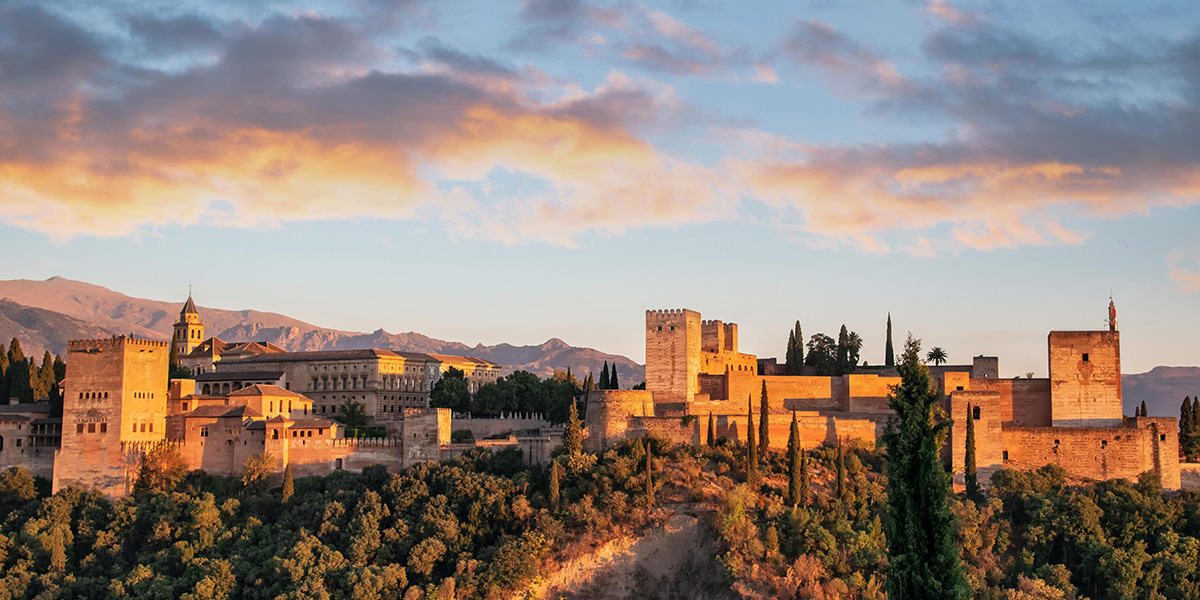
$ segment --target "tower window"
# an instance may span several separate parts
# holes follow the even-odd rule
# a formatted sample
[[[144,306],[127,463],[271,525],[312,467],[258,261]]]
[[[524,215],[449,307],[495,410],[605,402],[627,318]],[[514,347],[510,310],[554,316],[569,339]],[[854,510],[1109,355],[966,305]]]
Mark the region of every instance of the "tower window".
[[[105,423],[101,423],[100,426],[100,433],[107,433],[107,424]]]
[[[1085,362],[1089,362],[1089,354],[1087,353],[1083,353],[1082,357],[1082,361]]]
[[[77,424],[77,434],[82,434],[84,431],[84,425],[82,424]]]
[[[1107,446],[1107,440],[1102,440],[1101,442],[1101,446],[1102,448],[1106,448]]]
[[[1002,451],[1002,456],[1003,460],[1007,461],[1009,458],[1009,454],[1007,450]]]
[[[1164,434],[1160,434],[1160,441],[1166,441],[1166,435]]]
[[[95,423],[88,423],[88,433],[95,433]]]
[[[981,411],[980,407],[976,406],[977,407],[973,407],[972,416],[973,420],[979,420],[981,417]]]

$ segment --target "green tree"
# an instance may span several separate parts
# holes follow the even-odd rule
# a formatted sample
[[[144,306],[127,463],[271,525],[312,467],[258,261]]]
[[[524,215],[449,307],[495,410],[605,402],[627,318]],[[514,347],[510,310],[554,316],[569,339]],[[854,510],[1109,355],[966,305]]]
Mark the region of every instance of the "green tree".
[[[619,390],[620,388],[617,371],[617,364],[614,362],[612,365],[610,373],[609,382],[610,386],[609,389],[615,390]]]
[[[549,499],[551,510],[558,511],[560,502],[560,486],[561,470],[557,460],[551,460],[549,488]]]
[[[1140,408],[1141,416],[1144,417],[1148,417],[1147,407],[1145,402],[1144,399],[1141,403]]]
[[[447,408],[460,413],[465,413],[471,409],[471,396],[464,371],[450,366],[433,387],[430,393],[430,406],[434,408]]]
[[[134,493],[144,493],[152,491],[173,491],[188,473],[187,464],[178,450],[174,445],[166,444],[158,444],[144,455],[137,480],[134,486]]]
[[[885,367],[891,367],[895,366],[892,332],[892,324],[889,311],[887,318],[886,333],[885,358]]]
[[[789,338],[785,358],[786,362],[785,367],[787,375],[801,375],[804,364],[804,340],[800,323],[797,319],[794,329],[789,332]]]
[[[244,461],[241,481],[246,489],[256,494],[264,490],[274,472],[275,464],[275,458],[268,452],[264,451],[250,456]]]
[[[18,339],[14,337],[11,341],[8,352],[8,366],[5,373],[5,379],[8,398],[17,398],[19,402],[28,403],[34,400],[31,382],[31,374],[30,365],[23,353]]]
[[[711,410],[708,415],[708,420],[707,435],[706,442],[709,447],[715,446],[715,429],[714,418]]]
[[[1180,448],[1187,462],[1195,462],[1200,448],[1200,434],[1197,430],[1197,416],[1194,403],[1190,396],[1185,398],[1180,407],[1179,430]]]
[[[982,501],[982,495],[978,481],[976,463],[976,444],[972,404],[968,402],[966,418],[964,466],[966,492],[968,497],[977,502]]]
[[[920,341],[909,335],[899,368],[901,381],[889,398],[889,404],[896,416],[889,421],[883,437],[888,462],[887,479],[887,520],[885,526],[889,560],[886,585],[889,599],[966,599],[971,594],[964,577],[959,548],[955,536],[956,520],[948,505],[950,482],[939,455],[952,419],[938,420],[934,413],[941,399],[932,386],[928,370],[920,360]]]
[[[611,389],[610,384],[610,379],[608,365],[606,360],[603,365],[603,368],[600,376],[600,380],[598,385],[599,389],[604,390]]]
[[[53,399],[56,395],[57,382],[54,371],[53,358],[49,351],[45,351],[43,356],[42,365],[38,368],[36,377],[37,385],[37,389],[34,395],[35,399],[48,398]]]
[[[926,355],[926,361],[933,363],[935,365],[941,365],[947,362],[948,356],[946,352],[943,348],[935,346],[929,350],[929,351]]]
[[[565,453],[571,457],[578,456],[582,451],[582,430],[575,403],[572,402],[567,423],[562,438],[562,445]]]
[[[842,442],[839,436],[836,452],[836,497],[843,502],[847,501],[848,494],[846,466]]]
[[[849,333],[847,327],[843,324],[840,329],[837,341],[834,371],[834,375],[842,375],[848,372],[848,355]]]
[[[757,448],[755,440],[755,424],[753,416],[753,406],[752,397],[748,397],[747,445],[746,448],[746,462],[747,482],[752,485],[756,484],[758,480],[758,470],[759,460]]]
[[[289,501],[294,494],[294,484],[292,466],[290,461],[285,468],[282,490],[281,502],[285,504]]]
[[[800,437],[796,413],[793,409],[787,450],[788,456],[788,466],[789,484],[787,498],[789,505],[794,507],[800,504],[802,494],[801,489],[802,479],[801,468],[802,456],[802,445]]]
[[[813,335],[808,342],[805,365],[814,367],[817,375],[824,376],[829,376],[834,374],[836,363],[836,343],[833,339],[826,335],[818,333]]]
[[[341,421],[344,426],[349,429],[355,429],[365,427],[368,419],[361,404],[351,400],[347,400],[344,404],[340,406],[336,419]]]
[[[764,456],[766,456],[770,449],[769,432],[769,419],[770,411],[767,388],[765,379],[763,379],[761,389],[759,431],[758,442]]]
[[[652,507],[655,503],[655,493],[653,479],[652,446],[647,445],[646,450],[645,475],[646,479],[646,494],[648,505]]]

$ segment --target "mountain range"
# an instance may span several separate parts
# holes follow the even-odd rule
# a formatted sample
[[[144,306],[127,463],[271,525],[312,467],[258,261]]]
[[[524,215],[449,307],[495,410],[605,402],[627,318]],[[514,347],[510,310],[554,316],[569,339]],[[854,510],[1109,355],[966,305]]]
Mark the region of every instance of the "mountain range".
[[[206,336],[215,336],[227,341],[267,341],[290,351],[340,350],[375,348],[402,351],[472,356],[504,365],[506,372],[525,370],[543,377],[551,375],[555,369],[569,369],[581,378],[591,371],[599,371],[603,363],[617,364],[621,387],[626,389],[644,380],[644,367],[629,358],[584,347],[576,347],[554,337],[539,345],[516,346],[505,343],[490,346],[441,340],[415,332],[389,333],[381,329],[368,333],[323,328],[277,313],[197,307],[206,326]],[[40,356],[44,350],[65,355],[66,341],[73,339],[102,337],[118,333],[153,339],[169,340],[184,301],[168,302],[131,297],[98,285],[56,277],[44,281],[24,280],[0,281],[0,340],[19,339],[26,356]]]

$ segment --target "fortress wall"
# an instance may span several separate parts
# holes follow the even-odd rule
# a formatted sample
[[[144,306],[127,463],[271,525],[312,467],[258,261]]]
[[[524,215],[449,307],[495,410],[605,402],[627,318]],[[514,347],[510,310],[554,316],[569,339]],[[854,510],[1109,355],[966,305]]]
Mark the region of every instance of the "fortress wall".
[[[626,433],[630,425],[628,417],[651,417],[655,415],[654,393],[642,390],[598,390],[588,392],[586,400],[587,404],[585,423],[588,433],[585,443],[588,450],[599,452],[626,437]]]
[[[894,414],[888,405],[888,398],[894,387],[900,384],[900,377],[884,377],[872,374],[852,374],[842,377],[845,383],[848,408],[849,412],[857,412],[887,414]]]
[[[658,417],[651,416],[632,418],[628,437],[635,437],[648,435],[678,444],[700,444],[705,443],[707,421],[699,418],[694,419],[692,423],[685,425],[681,417]],[[701,427],[705,428],[702,434]]]
[[[745,371],[757,375],[758,367],[757,357],[753,355],[727,351],[712,352],[702,351],[699,356],[699,374],[706,375],[723,375],[729,371]]]
[[[551,426],[550,422],[543,419],[523,418],[499,419],[451,419],[451,431],[464,430],[470,430],[477,441],[494,435],[502,435],[521,430],[539,429]]]
[[[697,396],[705,395],[712,400],[726,400],[726,379],[724,375],[705,375],[703,374],[698,376],[698,391]]]
[[[1159,473],[1164,489],[1179,489],[1181,485],[1178,432],[1178,419],[1170,417],[1130,417],[1125,419],[1126,427],[1133,427],[1150,432],[1147,438],[1149,442],[1146,459],[1147,463]]]
[[[1008,453],[1004,465],[1010,468],[1031,469],[1050,464],[1059,465],[1074,475],[1094,479],[1124,478],[1134,482],[1142,472],[1153,468],[1148,459],[1151,451],[1153,433],[1148,429],[1110,428],[1058,428],[1036,427],[1005,427],[1002,433],[1004,451]]]
[[[747,398],[752,398],[757,408],[761,396],[762,384],[766,382],[769,401],[774,410],[841,410],[845,406],[833,398],[833,385],[831,377],[775,376],[760,376],[751,371],[737,371],[728,373],[728,398],[736,404],[744,404]]]
[[[806,448],[814,448],[824,444],[836,444],[841,441],[859,440],[871,447],[875,446],[886,420],[860,416],[834,416],[811,411],[796,411],[797,423],[802,444]],[[746,414],[736,415],[714,416],[716,437],[746,442]],[[779,450],[786,449],[790,431],[792,413],[771,413],[769,423],[770,447]],[[702,431],[707,432],[707,420],[697,419]],[[756,412],[755,417],[756,437],[759,416]]]
[[[1119,348],[1119,333],[1114,331],[1054,331],[1048,335],[1052,423],[1061,427],[1111,427],[1120,425],[1123,418],[1121,399],[1121,378]]]
[[[989,391],[998,393],[1000,397],[1002,416],[1004,424],[1029,427],[1051,427],[1050,383],[1048,379],[1007,379],[971,378],[966,389],[972,391]]]
[[[976,468],[979,481],[986,486],[990,485],[991,474],[1003,467],[1004,442],[1002,428],[1004,422],[1003,399],[998,391],[955,391],[950,394],[949,415],[954,421],[949,438],[949,458],[954,476],[956,481],[961,481],[965,472],[966,426],[968,418],[973,421],[975,438]],[[975,407],[979,407],[979,419],[973,418]]]

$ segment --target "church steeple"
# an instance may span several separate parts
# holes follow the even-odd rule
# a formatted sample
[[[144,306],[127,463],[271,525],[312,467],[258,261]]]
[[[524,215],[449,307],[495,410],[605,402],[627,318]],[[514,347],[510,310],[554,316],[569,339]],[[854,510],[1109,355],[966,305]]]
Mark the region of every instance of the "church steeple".
[[[189,290],[189,296],[181,311],[179,321],[174,324],[174,336],[172,342],[172,355],[182,358],[188,354],[203,341],[205,328]]]

